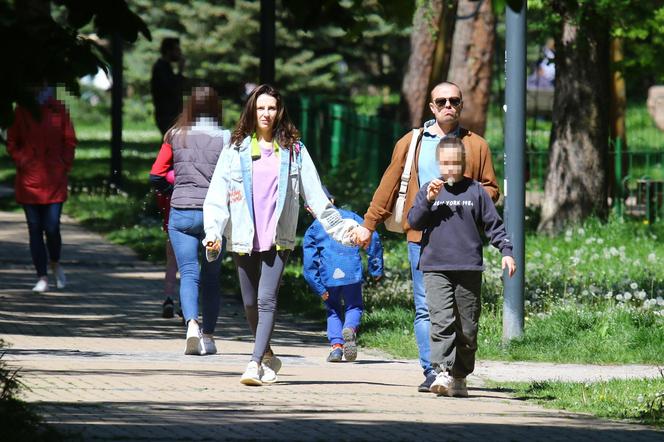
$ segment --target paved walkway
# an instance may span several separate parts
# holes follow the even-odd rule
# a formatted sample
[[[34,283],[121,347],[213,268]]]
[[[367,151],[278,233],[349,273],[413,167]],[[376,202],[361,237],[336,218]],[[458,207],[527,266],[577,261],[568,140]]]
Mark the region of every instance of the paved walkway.
[[[253,389],[238,383],[252,349],[240,305],[233,294],[225,298],[218,327],[220,355],[203,357],[183,356],[183,329],[178,321],[159,318],[162,269],[140,261],[126,248],[114,246],[66,219],[63,227],[64,259],[70,282],[66,290],[39,294],[29,292],[35,279],[27,247],[27,235],[22,214],[0,213],[0,336],[13,345],[4,356],[12,366],[22,367],[23,382],[30,387],[23,398],[39,404],[46,421],[65,431],[80,433],[84,440],[329,440],[408,440],[415,439],[515,441],[547,440],[560,441],[595,440],[628,441],[661,441],[663,434],[641,426],[595,419],[588,416],[543,409],[482,386],[484,378],[515,379],[558,377],[575,378],[608,377],[620,374],[656,375],[654,367],[607,368],[540,364],[482,363],[470,382],[470,399],[441,398],[415,392],[422,375],[415,361],[389,359],[376,352],[362,351],[356,364],[325,364],[327,350],[320,326],[281,314],[273,345],[284,364],[278,385]]]

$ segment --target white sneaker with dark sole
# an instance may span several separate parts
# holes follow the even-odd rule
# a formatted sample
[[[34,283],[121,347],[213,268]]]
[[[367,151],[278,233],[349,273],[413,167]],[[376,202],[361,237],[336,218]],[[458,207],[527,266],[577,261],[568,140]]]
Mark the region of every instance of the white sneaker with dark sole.
[[[261,365],[260,367],[256,361],[250,361],[245,371],[241,377],[240,383],[249,386],[259,386],[263,385],[263,381],[261,380],[262,370]]]

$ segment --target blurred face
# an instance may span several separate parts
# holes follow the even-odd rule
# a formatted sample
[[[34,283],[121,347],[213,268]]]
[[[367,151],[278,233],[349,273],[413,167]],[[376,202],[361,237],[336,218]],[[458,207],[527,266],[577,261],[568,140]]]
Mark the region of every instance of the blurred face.
[[[439,170],[442,179],[446,182],[449,178],[453,178],[455,182],[459,182],[462,179],[464,170],[463,153],[463,148],[458,146],[453,147],[449,147],[438,149]]]
[[[257,122],[257,129],[262,130],[271,131],[274,125],[277,112],[277,101],[275,97],[267,94],[263,94],[258,97],[256,102]]]
[[[444,84],[438,86],[432,90],[431,97],[430,108],[436,120],[439,125],[453,126],[458,124],[463,105],[461,94],[458,88],[452,85]]]
[[[175,45],[174,45],[168,53],[168,60],[172,62],[176,62],[179,61],[182,56],[181,48],[180,48],[179,44]]]

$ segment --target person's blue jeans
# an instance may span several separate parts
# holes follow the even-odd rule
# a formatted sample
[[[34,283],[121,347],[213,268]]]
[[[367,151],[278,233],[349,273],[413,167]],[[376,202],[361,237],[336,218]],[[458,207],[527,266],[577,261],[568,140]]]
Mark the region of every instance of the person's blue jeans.
[[[342,333],[343,328],[351,328],[356,331],[359,326],[363,311],[362,292],[361,282],[358,283],[328,288],[329,297],[324,303],[327,310],[327,333],[328,339],[331,345],[340,344],[344,344]]]
[[[419,243],[412,242],[408,242],[408,255],[411,268],[415,308],[414,331],[419,355],[420,363],[423,369],[425,376],[433,371],[433,368],[430,361],[430,327],[431,327],[428,308],[426,301],[426,294],[424,284],[423,273],[418,269],[421,247]]]
[[[181,209],[171,208],[168,227],[169,235],[175,255],[180,275],[180,299],[185,325],[190,319],[198,320],[198,308],[199,284],[202,292],[203,333],[212,334],[215,328],[219,312],[221,295],[220,290],[220,280],[221,258],[209,263],[203,256],[199,262],[199,252],[203,250],[202,241],[205,235],[203,224],[203,211],[198,209]]]
[[[32,260],[39,278],[47,276],[47,261],[49,258],[51,262],[59,262],[61,253],[61,248],[60,219],[63,203],[44,204],[29,204],[23,205],[29,232],[29,243]],[[46,245],[44,242],[44,233],[46,236]]]

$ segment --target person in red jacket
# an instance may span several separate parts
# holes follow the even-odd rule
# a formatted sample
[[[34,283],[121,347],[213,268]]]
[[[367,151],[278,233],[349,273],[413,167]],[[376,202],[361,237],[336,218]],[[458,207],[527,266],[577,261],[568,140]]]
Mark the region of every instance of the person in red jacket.
[[[17,168],[15,183],[15,197],[17,202],[23,206],[28,226],[32,259],[39,279],[32,290],[36,292],[46,292],[49,287],[47,272],[47,260],[50,259],[51,268],[56,280],[56,287],[62,289],[66,284],[65,274],[59,262],[61,253],[60,217],[63,204],[67,198],[68,175],[72,167],[76,142],[75,132],[72,123],[63,103],[55,99],[53,88],[45,87],[38,92],[39,114],[34,116],[28,109],[17,105],[14,121],[7,134],[7,149]]]
[[[168,236],[168,221],[170,213],[170,203],[174,182],[173,155],[172,149],[169,143],[164,142],[152,167],[150,175],[154,177],[160,177],[165,179],[165,184],[161,189],[156,191],[157,204],[159,211],[163,217],[163,229]],[[162,318],[173,318],[175,309],[174,300],[176,291],[177,277],[177,263],[171,242],[167,235],[166,242],[166,262],[164,292],[164,300],[162,304]],[[181,317],[181,310],[179,314]]]

